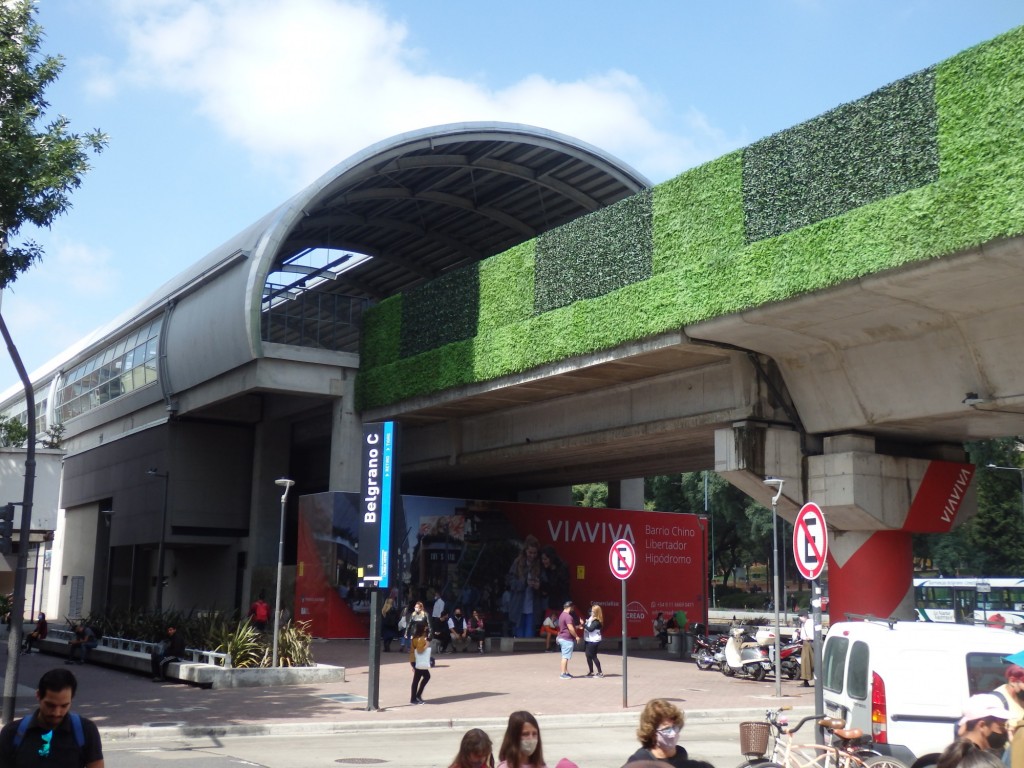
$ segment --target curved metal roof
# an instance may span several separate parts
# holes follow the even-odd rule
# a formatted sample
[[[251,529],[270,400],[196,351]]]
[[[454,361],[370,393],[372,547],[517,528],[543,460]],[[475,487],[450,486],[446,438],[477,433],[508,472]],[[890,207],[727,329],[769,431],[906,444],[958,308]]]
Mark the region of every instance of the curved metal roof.
[[[643,175],[599,149],[565,135],[526,125],[489,122],[452,124],[409,132],[374,145],[339,165],[290,202],[302,209],[283,237],[270,264],[270,273],[290,273],[295,277],[283,289],[300,290],[315,276],[329,276],[332,282],[316,286],[318,290],[378,300],[434,278],[444,272],[491,256],[585,214],[652,186]],[[348,268],[356,259],[342,256],[327,269],[314,270],[291,263],[314,248],[353,252],[373,257]]]

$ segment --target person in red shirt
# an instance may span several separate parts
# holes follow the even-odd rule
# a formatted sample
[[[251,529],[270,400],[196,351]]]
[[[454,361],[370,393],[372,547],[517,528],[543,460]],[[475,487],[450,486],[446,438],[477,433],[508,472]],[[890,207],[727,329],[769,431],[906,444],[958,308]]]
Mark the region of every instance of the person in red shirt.
[[[569,679],[573,676],[568,672],[568,664],[579,637],[575,624],[575,618],[571,611],[575,604],[570,600],[564,602],[563,610],[558,619],[558,630],[557,639],[561,652],[561,679]]]
[[[265,632],[269,617],[270,610],[268,604],[265,599],[265,594],[261,592],[258,598],[250,607],[249,616],[252,620],[253,625],[260,633]]]

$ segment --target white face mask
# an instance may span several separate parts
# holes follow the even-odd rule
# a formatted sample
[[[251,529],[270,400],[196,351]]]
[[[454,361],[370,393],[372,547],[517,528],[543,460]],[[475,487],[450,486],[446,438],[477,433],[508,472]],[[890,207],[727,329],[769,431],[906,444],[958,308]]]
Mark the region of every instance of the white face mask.
[[[678,741],[679,733],[679,729],[673,728],[668,728],[664,729],[659,729],[656,733],[657,747],[664,751],[674,750]]]
[[[528,758],[533,754],[537,747],[538,742],[538,738],[523,738],[520,743],[520,750],[523,755]]]

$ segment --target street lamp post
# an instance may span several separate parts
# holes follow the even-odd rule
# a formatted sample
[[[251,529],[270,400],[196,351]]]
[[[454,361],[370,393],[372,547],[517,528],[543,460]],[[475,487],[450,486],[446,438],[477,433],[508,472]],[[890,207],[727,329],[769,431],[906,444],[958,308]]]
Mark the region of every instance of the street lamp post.
[[[1024,519],[1024,468],[1014,467],[999,466],[992,463],[988,463],[985,468],[996,470],[1014,471],[1020,475],[1021,487],[1022,519]]]
[[[158,543],[157,583],[156,588],[155,606],[157,614],[162,613],[165,563],[165,542],[166,524],[168,509],[168,499],[169,471],[161,473],[155,467],[147,470],[147,475],[162,478],[164,482],[164,488],[160,531]]]
[[[278,554],[276,588],[276,597],[274,607],[275,612],[273,628],[272,657],[272,665],[276,668],[279,662],[278,653],[278,644],[281,607],[281,594],[285,522],[286,506],[289,489],[294,485],[295,481],[287,478],[280,478],[275,481],[276,485],[283,488],[280,505],[279,549]]]
[[[774,667],[776,697],[781,699],[781,660],[780,617],[779,606],[780,596],[779,563],[777,528],[777,503],[782,492],[783,480],[779,478],[765,478],[764,484],[775,488],[776,492],[772,499],[773,563],[773,572],[774,592],[773,599],[775,616],[774,629],[774,648],[775,652]]]

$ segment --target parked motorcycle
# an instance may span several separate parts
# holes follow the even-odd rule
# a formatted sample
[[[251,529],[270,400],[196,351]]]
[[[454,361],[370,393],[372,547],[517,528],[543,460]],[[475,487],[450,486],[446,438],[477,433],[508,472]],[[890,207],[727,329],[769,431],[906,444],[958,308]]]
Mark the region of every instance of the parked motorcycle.
[[[743,628],[737,628],[732,630],[724,650],[725,660],[721,667],[723,674],[729,677],[735,676],[746,677],[759,681],[772,671],[772,664],[768,656],[767,650],[745,634]]]
[[[698,668],[703,671],[716,667],[720,670],[725,662],[725,645],[728,640],[727,636],[696,635],[694,638],[695,650],[691,655]]]
[[[781,671],[788,679],[793,680],[799,676],[801,664],[801,657],[802,643],[794,642],[782,646],[780,655],[781,657]]]

